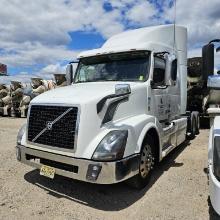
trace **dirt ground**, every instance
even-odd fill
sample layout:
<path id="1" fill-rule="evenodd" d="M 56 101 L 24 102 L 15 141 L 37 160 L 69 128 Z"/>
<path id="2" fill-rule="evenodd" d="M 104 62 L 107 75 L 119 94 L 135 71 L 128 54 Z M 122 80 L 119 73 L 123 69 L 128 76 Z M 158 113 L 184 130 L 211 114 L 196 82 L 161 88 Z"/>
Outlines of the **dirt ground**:
<path id="1" fill-rule="evenodd" d="M 200 134 L 192 141 L 185 143 L 173 151 L 159 166 L 154 172 L 153 177 L 148 187 L 140 191 L 129 188 L 126 184 L 122 183 L 114 185 L 97 185 L 81 182 L 58 176 L 53 180 L 48 179 L 39 175 L 39 171 L 20 163 L 16 161 L 15 151 L 16 137 L 18 129 L 25 121 L 25 119 L 0 118 L 0 219 L 97 219 L 136 219 L 140 220 L 167 219 L 197 219 L 201 220 L 214 219 L 218 219 L 210 205 L 208 194 L 207 176 L 205 172 L 207 165 L 207 149 L 209 130 L 201 130 Z"/>

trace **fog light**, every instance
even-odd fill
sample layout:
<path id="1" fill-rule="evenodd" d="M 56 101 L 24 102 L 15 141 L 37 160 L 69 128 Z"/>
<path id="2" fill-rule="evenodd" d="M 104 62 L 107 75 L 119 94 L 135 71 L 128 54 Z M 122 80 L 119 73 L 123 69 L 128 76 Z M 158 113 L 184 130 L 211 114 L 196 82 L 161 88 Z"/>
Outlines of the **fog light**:
<path id="1" fill-rule="evenodd" d="M 21 153 L 20 148 L 16 147 L 16 157 L 18 161 L 21 161 Z"/>
<path id="2" fill-rule="evenodd" d="M 88 179 L 86 180 L 92 181 L 96 181 L 102 168 L 102 166 L 98 164 L 89 164 L 86 177 Z"/>

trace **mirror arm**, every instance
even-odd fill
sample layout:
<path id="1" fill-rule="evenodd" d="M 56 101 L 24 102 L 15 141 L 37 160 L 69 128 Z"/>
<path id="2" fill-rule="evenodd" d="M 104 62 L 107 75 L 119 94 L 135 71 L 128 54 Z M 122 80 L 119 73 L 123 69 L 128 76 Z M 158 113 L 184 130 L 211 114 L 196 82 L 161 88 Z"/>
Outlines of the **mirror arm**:
<path id="1" fill-rule="evenodd" d="M 74 83 L 73 82 L 73 68 L 71 64 L 70 69 L 70 84 Z"/>

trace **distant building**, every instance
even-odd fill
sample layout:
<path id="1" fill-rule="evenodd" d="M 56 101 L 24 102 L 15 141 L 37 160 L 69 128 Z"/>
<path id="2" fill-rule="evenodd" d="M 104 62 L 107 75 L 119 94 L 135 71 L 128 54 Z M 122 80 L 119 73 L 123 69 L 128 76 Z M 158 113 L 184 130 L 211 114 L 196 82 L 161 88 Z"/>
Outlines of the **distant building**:
<path id="1" fill-rule="evenodd" d="M 7 65 L 0 63 L 0 76 L 3 75 L 7 75 Z"/>

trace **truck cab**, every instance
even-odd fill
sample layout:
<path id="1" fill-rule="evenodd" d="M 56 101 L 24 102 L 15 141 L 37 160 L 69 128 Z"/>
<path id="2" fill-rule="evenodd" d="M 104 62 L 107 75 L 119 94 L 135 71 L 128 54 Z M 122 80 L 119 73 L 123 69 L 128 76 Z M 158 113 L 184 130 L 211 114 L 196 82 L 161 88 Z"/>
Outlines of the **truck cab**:
<path id="1" fill-rule="evenodd" d="M 27 123 L 19 130 L 17 145 L 17 159 L 26 164 L 40 169 L 40 174 L 52 178 L 57 174 L 88 182 L 106 184 L 110 184 L 127 180 L 133 187 L 142 188 L 148 183 L 152 170 L 156 163 L 160 161 L 171 151 L 185 140 L 187 129 L 186 104 L 187 68 L 187 32 L 185 27 L 170 25 L 164 25 L 127 31 L 110 38 L 101 48 L 80 53 L 78 57 L 79 63 L 74 74 L 70 63 L 67 69 L 68 76 L 71 80 L 71 85 L 46 92 L 33 99 L 30 105 Z"/>
<path id="2" fill-rule="evenodd" d="M 213 122 L 210 129 L 209 141 L 208 148 L 208 175 L 209 185 L 210 199 L 212 206 L 216 212 L 220 215 L 220 116 L 216 116 L 213 120 Z"/>

